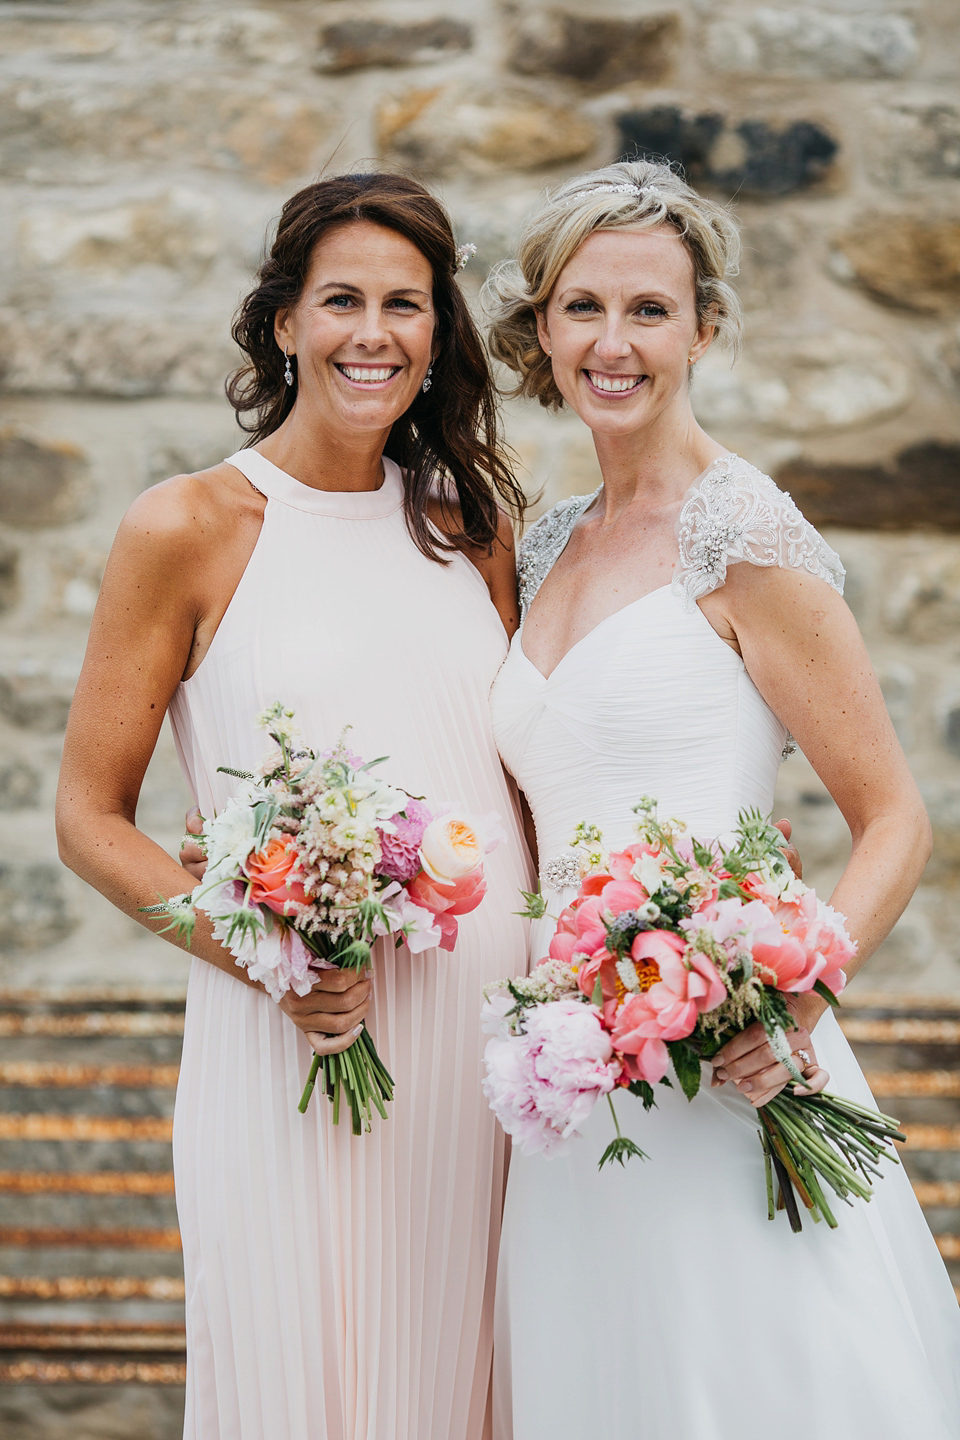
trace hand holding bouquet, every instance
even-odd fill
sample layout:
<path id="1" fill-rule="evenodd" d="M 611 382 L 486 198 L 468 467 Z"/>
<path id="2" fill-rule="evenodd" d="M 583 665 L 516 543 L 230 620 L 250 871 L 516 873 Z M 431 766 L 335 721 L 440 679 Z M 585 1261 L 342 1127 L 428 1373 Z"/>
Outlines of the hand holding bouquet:
<path id="1" fill-rule="evenodd" d="M 772 1052 L 798 1086 L 805 1084 L 787 1038 L 794 1025 L 786 996 L 813 990 L 833 1006 L 845 983 L 844 964 L 856 952 L 841 916 L 791 873 L 782 851 L 782 836 L 758 814 L 743 814 L 731 848 L 686 838 L 679 822 L 659 823 L 654 800 L 639 804 L 638 840 L 618 852 L 605 853 L 599 831 L 581 824 L 560 869 L 581 876 L 578 896 L 562 913 L 547 958 L 526 978 L 503 981 L 488 989 L 483 1021 L 493 1036 L 487 1047 L 485 1091 L 497 1117 L 526 1153 L 556 1153 L 578 1132 L 600 1097 L 621 1086 L 653 1106 L 655 1083 L 670 1085 L 669 1068 L 690 1101 L 700 1088 L 701 1064 L 756 1021 L 764 1027 Z M 897 1160 L 889 1145 L 898 1134 L 896 1121 L 838 1097 L 787 1089 L 758 1109 L 767 1178 L 768 1213 L 784 1207 L 795 1231 L 801 1228 L 798 1197 L 817 1220 L 837 1223 L 824 1194 L 824 1184 L 845 1200 L 870 1198 L 880 1156 Z M 621 1135 L 614 1111 L 617 1135 L 599 1162 L 643 1155 L 633 1141 Z M 543 899 L 529 895 L 531 917 L 545 914 Z"/>
<path id="2" fill-rule="evenodd" d="M 210 916 L 216 937 L 276 1001 L 291 989 L 305 996 L 323 968 L 365 969 L 376 937 L 392 934 L 414 954 L 435 946 L 450 951 L 457 944 L 458 918 L 478 907 L 485 893 L 484 855 L 504 837 L 495 814 L 477 822 L 460 813 L 438 813 L 372 773 L 383 759 L 365 763 L 340 744 L 320 756 L 296 742 L 292 712 L 275 703 L 259 720 L 275 744 L 254 775 L 222 768 L 241 782 L 222 812 L 205 823 L 199 842 L 208 859 L 204 881 L 193 891 L 149 908 L 148 913 L 169 916 L 171 927 L 190 942 L 198 909 Z M 342 1097 L 350 1108 L 354 1135 L 371 1126 L 372 1106 L 386 1119 L 385 1101 L 392 1098 L 393 1083 L 366 1028 L 348 1049 L 332 1056 L 315 1056 L 299 1108 L 305 1112 L 321 1068 L 337 1124 Z"/>

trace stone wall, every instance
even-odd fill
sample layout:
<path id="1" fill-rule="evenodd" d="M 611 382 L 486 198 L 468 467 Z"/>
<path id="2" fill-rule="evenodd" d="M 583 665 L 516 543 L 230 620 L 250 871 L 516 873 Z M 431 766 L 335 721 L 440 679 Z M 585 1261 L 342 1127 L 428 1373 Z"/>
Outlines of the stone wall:
<path id="1" fill-rule="evenodd" d="M 123 508 L 147 484 L 221 459 L 238 439 L 220 387 L 232 360 L 228 323 L 282 199 L 320 170 L 380 159 L 416 169 L 452 207 L 460 238 L 479 247 L 464 281 L 473 294 L 487 266 L 508 251 L 519 221 L 544 185 L 637 148 L 671 155 L 710 193 L 731 200 L 745 227 L 746 352 L 736 368 L 710 355 L 694 379 L 698 414 L 716 437 L 781 478 L 841 552 L 850 573 L 849 595 L 880 673 L 889 708 L 934 815 L 938 850 L 911 910 L 871 967 L 871 986 L 960 991 L 955 915 L 960 862 L 960 112 L 956 87 L 960 39 L 955 0 L 824 0 L 819 6 L 739 0 L 602 0 L 590 6 L 472 0 L 266 0 L 246 8 L 220 0 L 3 0 L 0 24 L 0 801 L 9 838 L 0 865 L 0 986 L 181 987 L 186 964 L 67 875 L 56 861 L 51 808 L 62 731 L 106 552 Z M 592 447 L 577 420 L 511 405 L 509 432 L 543 504 L 596 483 Z M 844 863 L 845 827 L 810 768 L 799 756 L 784 767 L 781 804 L 795 819 L 811 876 L 824 885 Z M 165 738 L 145 785 L 140 822 L 164 844 L 176 845 L 185 799 L 170 741 Z"/>

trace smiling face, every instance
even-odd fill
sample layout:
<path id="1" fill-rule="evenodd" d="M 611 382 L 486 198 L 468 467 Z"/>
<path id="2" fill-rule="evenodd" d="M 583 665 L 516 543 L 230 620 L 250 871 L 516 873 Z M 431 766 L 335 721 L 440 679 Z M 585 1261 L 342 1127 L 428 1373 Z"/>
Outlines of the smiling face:
<path id="1" fill-rule="evenodd" d="M 660 225 L 653 229 L 596 231 L 588 237 L 565 266 L 538 321 L 539 342 L 552 357 L 554 380 L 564 399 L 597 435 L 621 436 L 646 428 L 669 414 L 687 410 L 689 365 L 705 351 L 713 335 L 712 326 L 701 326 L 697 316 L 692 257 L 675 231 Z"/>
<path id="2" fill-rule="evenodd" d="M 278 345 L 296 357 L 297 397 L 295 411 L 304 408 L 336 427 L 366 432 L 387 431 L 414 401 L 431 362 L 435 324 L 432 269 L 428 260 L 414 244 L 399 233 L 367 221 L 352 221 L 332 229 L 316 244 L 300 299 L 290 311 L 278 313 L 274 330 Z"/>

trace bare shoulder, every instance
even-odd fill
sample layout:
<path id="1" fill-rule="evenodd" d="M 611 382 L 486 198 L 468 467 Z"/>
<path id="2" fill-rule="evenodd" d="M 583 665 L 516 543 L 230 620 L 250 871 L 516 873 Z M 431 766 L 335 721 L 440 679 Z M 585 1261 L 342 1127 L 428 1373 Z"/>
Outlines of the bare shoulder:
<path id="1" fill-rule="evenodd" d="M 204 541 L 226 523 L 235 524 L 246 516 L 262 515 L 263 501 L 233 467 L 222 464 L 203 471 L 174 476 L 144 491 L 127 510 L 118 533 L 120 538 L 139 542 L 161 550 L 202 548 Z"/>

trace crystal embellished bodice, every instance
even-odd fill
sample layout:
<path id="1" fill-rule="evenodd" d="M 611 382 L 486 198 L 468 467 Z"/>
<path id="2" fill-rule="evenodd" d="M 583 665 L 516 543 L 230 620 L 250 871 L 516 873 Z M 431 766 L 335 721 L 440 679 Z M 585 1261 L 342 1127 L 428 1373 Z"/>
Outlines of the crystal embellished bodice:
<path id="1" fill-rule="evenodd" d="M 658 797 L 663 815 L 683 818 L 705 839 L 731 829 L 744 806 L 769 811 L 787 732 L 755 687 L 739 655 L 718 636 L 695 601 L 723 584 L 729 564 L 744 562 L 801 569 L 841 591 L 844 570 L 838 558 L 774 482 L 736 456 L 725 456 L 708 468 L 685 497 L 677 525 L 678 559 L 673 581 L 610 614 L 568 651 L 547 678 L 525 656 L 522 623 L 492 690 L 494 732 L 502 758 L 528 798 L 534 817 L 542 869 L 568 847 L 574 826 L 584 820 L 599 825 L 609 843 L 626 843 L 632 831 L 631 806 L 646 794 Z M 533 526 L 521 546 L 519 571 L 523 616 L 594 495 L 563 501 Z"/>

